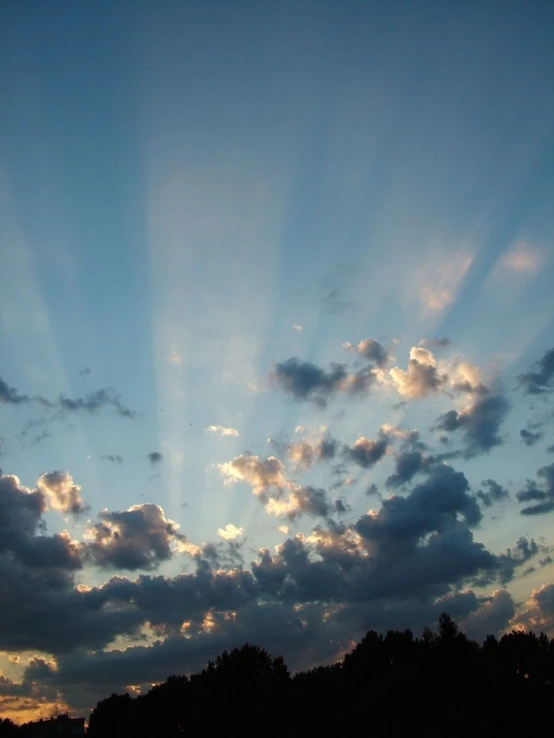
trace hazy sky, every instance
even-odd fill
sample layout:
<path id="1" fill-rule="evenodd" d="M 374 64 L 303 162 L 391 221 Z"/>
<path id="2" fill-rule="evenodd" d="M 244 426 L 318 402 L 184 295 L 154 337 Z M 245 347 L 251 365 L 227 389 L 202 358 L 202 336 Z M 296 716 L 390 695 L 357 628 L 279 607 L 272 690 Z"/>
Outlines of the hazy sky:
<path id="1" fill-rule="evenodd" d="M 0 713 L 22 720 L 63 706 L 82 715 L 111 692 L 138 692 L 171 674 L 198 670 L 223 649 L 251 641 L 284 658 L 292 671 L 340 658 L 367 629 L 410 628 L 418 632 L 446 609 L 473 638 L 522 626 L 554 632 L 554 294 L 554 9 L 551 2 L 189 1 L 4 2 L 0 9 L 0 518 Z"/>

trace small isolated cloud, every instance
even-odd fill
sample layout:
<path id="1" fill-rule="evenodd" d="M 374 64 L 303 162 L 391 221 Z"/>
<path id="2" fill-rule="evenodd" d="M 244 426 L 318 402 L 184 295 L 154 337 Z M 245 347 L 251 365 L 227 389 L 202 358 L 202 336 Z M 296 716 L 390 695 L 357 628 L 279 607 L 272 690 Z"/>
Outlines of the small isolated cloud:
<path id="1" fill-rule="evenodd" d="M 163 459 L 163 455 L 159 452 L 150 452 L 148 455 L 148 459 L 153 466 L 160 463 Z"/>
<path id="2" fill-rule="evenodd" d="M 533 502 L 536 503 L 525 507 L 521 510 L 521 514 L 526 515 L 538 515 L 554 511 L 554 463 L 540 468 L 537 472 L 538 481 L 534 481 L 528 480 L 524 489 L 517 493 L 516 498 L 521 502 Z"/>
<path id="3" fill-rule="evenodd" d="M 495 503 L 507 499 L 509 496 L 509 492 L 494 480 L 489 479 L 482 482 L 482 486 L 485 489 L 479 489 L 476 494 L 477 498 L 480 500 L 484 507 L 490 507 Z"/>
<path id="4" fill-rule="evenodd" d="M 278 530 L 285 535 L 288 535 L 289 531 L 289 526 L 285 525 L 281 525 L 277 527 L 277 531 Z"/>
<path id="5" fill-rule="evenodd" d="M 292 327 L 293 330 L 300 332 L 303 330 L 303 326 L 298 324 L 293 324 Z"/>
<path id="6" fill-rule="evenodd" d="M 277 363 L 271 375 L 271 379 L 285 392 L 300 400 L 313 400 L 320 404 L 325 404 L 328 397 L 337 390 L 348 375 L 346 368 L 343 364 L 335 364 L 327 371 L 309 362 L 304 362 L 293 356 L 284 362 Z"/>
<path id="7" fill-rule="evenodd" d="M 548 393 L 554 391 L 554 347 L 545 352 L 543 356 L 538 361 L 534 362 L 528 372 L 520 374 L 517 378 L 520 387 L 522 387 L 525 394 L 538 395 Z"/>
<path id="8" fill-rule="evenodd" d="M 219 528 L 217 532 L 219 536 L 225 540 L 233 540 L 243 535 L 244 531 L 243 527 L 237 527 L 232 524 L 228 524 L 223 528 Z"/>
<path id="9" fill-rule="evenodd" d="M 499 259 L 497 266 L 500 271 L 518 274 L 533 274 L 539 269 L 541 261 L 541 256 L 539 251 L 534 249 L 524 242 L 517 243 Z"/>
<path id="10" fill-rule="evenodd" d="M 89 508 L 84 502 L 81 496 L 81 488 L 75 484 L 72 477 L 69 473 L 61 471 L 54 471 L 41 475 L 37 482 L 37 487 L 45 496 L 52 508 L 60 512 L 77 516 L 86 512 Z"/>
<path id="11" fill-rule="evenodd" d="M 100 522 L 91 526 L 87 533 L 87 552 L 94 564 L 103 568 L 125 569 L 132 570 L 143 569 L 150 570 L 155 568 L 162 562 L 171 558 L 173 552 L 172 544 L 179 542 L 179 551 L 186 543 L 185 537 L 178 532 L 178 525 L 165 517 L 164 511 L 160 506 L 150 503 L 135 505 L 124 511 L 103 511 L 99 516 Z"/>
<path id="12" fill-rule="evenodd" d="M 366 360 L 374 362 L 379 368 L 385 367 L 390 358 L 389 353 L 381 343 L 374 339 L 363 339 L 356 345 L 346 342 L 343 345 L 346 350 L 354 352 Z"/>
<path id="13" fill-rule="evenodd" d="M 80 376 L 86 376 L 90 375 L 91 371 L 91 369 L 87 367 L 83 367 L 79 372 Z"/>
<path id="14" fill-rule="evenodd" d="M 217 425 L 211 425 L 206 428 L 206 431 L 212 433 L 216 433 L 223 437 L 226 436 L 232 436 L 236 437 L 240 435 L 238 430 L 230 427 L 226 427 Z"/>
<path id="15" fill-rule="evenodd" d="M 527 446 L 532 446 L 540 440 L 543 436 L 543 432 L 533 432 L 528 430 L 524 428 L 520 430 L 520 437 L 522 442 Z"/>
<path id="16" fill-rule="evenodd" d="M 446 382 L 448 378 L 446 374 L 439 374 L 436 360 L 432 352 L 422 347 L 412 347 L 410 351 L 410 359 L 406 372 L 398 367 L 391 368 L 390 374 L 398 392 L 403 397 L 411 399 L 424 397 L 440 389 Z"/>
<path id="17" fill-rule="evenodd" d="M 117 454 L 115 455 L 109 454 L 105 455 L 100 456 L 101 460 L 103 460 L 108 461 L 112 463 L 120 464 L 123 462 L 123 458 L 119 455 Z"/>
<path id="18" fill-rule="evenodd" d="M 310 362 L 303 362 L 294 356 L 283 362 L 276 363 L 270 375 L 270 380 L 278 387 L 293 397 L 298 400 L 310 401 L 322 408 L 326 406 L 329 399 L 335 394 L 340 392 L 352 397 L 363 395 L 377 379 L 377 375 L 372 365 L 367 365 L 352 373 L 348 372 L 345 364 L 339 363 L 334 363 L 326 370 Z"/>

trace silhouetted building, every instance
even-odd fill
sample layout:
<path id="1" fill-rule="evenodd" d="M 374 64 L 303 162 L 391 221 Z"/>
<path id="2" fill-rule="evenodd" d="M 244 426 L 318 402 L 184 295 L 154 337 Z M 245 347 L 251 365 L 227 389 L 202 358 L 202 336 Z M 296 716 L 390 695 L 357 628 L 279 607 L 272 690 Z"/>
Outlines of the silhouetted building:
<path id="1" fill-rule="evenodd" d="M 42 719 L 28 723 L 22 726 L 22 733 L 25 738 L 68 738 L 71 736 L 85 736 L 85 718 L 71 718 L 66 714 L 62 714 L 46 720 Z"/>

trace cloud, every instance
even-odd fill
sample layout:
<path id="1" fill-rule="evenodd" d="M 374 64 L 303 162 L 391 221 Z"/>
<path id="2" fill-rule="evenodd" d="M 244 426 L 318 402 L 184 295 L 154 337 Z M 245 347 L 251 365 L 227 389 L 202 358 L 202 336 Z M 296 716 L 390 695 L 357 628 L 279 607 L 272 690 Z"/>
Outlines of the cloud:
<path id="1" fill-rule="evenodd" d="M 530 598 L 525 604 L 517 619 L 518 624 L 528 629 L 532 629 L 536 632 L 540 631 L 552 633 L 554 629 L 554 584 L 548 583 L 532 591 Z"/>
<path id="2" fill-rule="evenodd" d="M 419 346 L 427 349 L 438 348 L 446 348 L 451 346 L 451 341 L 446 337 L 441 338 L 434 338 L 430 339 L 428 338 L 424 338 L 419 341 Z"/>
<path id="3" fill-rule="evenodd" d="M 50 536 L 36 534 L 45 530 L 42 517 L 47 505 L 47 496 L 41 489 L 30 490 L 22 486 L 17 476 L 0 475 L 0 557 L 9 556 L 21 565 L 32 568 L 38 571 L 48 569 L 72 570 L 80 568 L 82 564 L 80 548 L 70 537 L 66 531 Z M 4 592 L 11 592 L 8 587 Z M 43 576 L 56 576 L 51 574 Z"/>
<path id="4" fill-rule="evenodd" d="M 420 347 L 412 347 L 410 351 L 410 357 L 407 372 L 397 367 L 390 369 L 390 375 L 399 394 L 403 397 L 411 399 L 424 397 L 441 389 L 447 381 L 447 374 L 438 374 L 436 359 L 430 350 Z"/>
<path id="5" fill-rule="evenodd" d="M 301 332 L 303 330 L 303 326 L 298 324 L 293 324 L 292 327 L 295 331 Z"/>
<path id="6" fill-rule="evenodd" d="M 14 388 L 10 386 L 0 377 L 0 403 L 18 405 L 30 402 L 32 398 L 26 395 L 22 395 Z"/>
<path id="7" fill-rule="evenodd" d="M 510 407 L 508 402 L 502 394 L 492 394 L 487 391 L 478 396 L 474 403 L 461 411 L 450 410 L 438 418 L 435 428 L 450 433 L 463 429 L 464 457 L 471 458 L 489 451 L 505 442 L 500 435 L 500 429 Z"/>
<path id="8" fill-rule="evenodd" d="M 136 413 L 123 405 L 119 397 L 112 388 L 102 389 L 74 399 L 68 398 L 63 394 L 59 396 L 57 400 L 53 401 L 41 396 L 35 396 L 23 395 L 0 378 L 0 403 L 19 405 L 26 403 L 33 403 L 38 405 L 44 410 L 57 411 L 61 414 L 73 413 L 82 411 L 90 413 L 94 413 L 104 407 L 109 406 L 114 407 L 117 413 L 123 417 L 134 418 Z"/>
<path id="9" fill-rule="evenodd" d="M 79 369 L 79 375 L 84 376 L 82 377 L 90 375 L 91 371 L 91 369 L 87 367 L 83 367 L 80 371 Z"/>
<path id="10" fill-rule="evenodd" d="M 509 494 L 508 491 L 495 481 L 491 479 L 487 479 L 482 482 L 482 485 L 486 490 L 480 489 L 477 491 L 476 495 L 483 505 L 485 507 L 490 507 L 495 503 L 509 498 Z"/>
<path id="11" fill-rule="evenodd" d="M 285 516 L 292 521 L 303 515 L 315 517 L 327 517 L 331 511 L 331 506 L 325 491 L 311 486 L 291 486 L 287 500 L 271 498 L 266 502 L 266 511 L 270 514 L 278 516 Z"/>
<path id="12" fill-rule="evenodd" d="M 243 535 L 244 531 L 244 528 L 239 528 L 232 524 L 228 524 L 223 528 L 218 528 L 218 535 L 225 540 L 233 540 Z"/>
<path id="13" fill-rule="evenodd" d="M 497 264 L 497 269 L 514 273 L 534 273 L 538 270 L 541 260 L 539 252 L 529 247 L 526 243 L 521 242 L 516 244 L 500 258 Z"/>
<path id="14" fill-rule="evenodd" d="M 385 348 L 377 341 L 373 339 L 363 339 L 356 345 L 347 342 L 342 345 L 349 351 L 355 352 L 363 358 L 373 362 L 380 368 L 384 368 L 390 359 L 390 356 Z"/>
<path id="15" fill-rule="evenodd" d="M 328 372 L 309 362 L 302 362 L 294 357 L 281 363 L 277 363 L 271 377 L 280 388 L 297 399 L 305 400 L 311 399 L 322 405 L 326 403 L 327 397 L 338 389 L 347 376 L 347 372 L 345 366 L 341 364 L 334 364 Z"/>
<path id="16" fill-rule="evenodd" d="M 324 427 L 313 433 L 307 438 L 302 438 L 295 440 L 284 446 L 290 460 L 297 469 L 305 471 L 309 469 L 317 462 L 330 460 L 334 458 L 339 451 L 340 445 L 336 440 L 329 435 L 326 428 Z"/>
<path id="17" fill-rule="evenodd" d="M 520 374 L 517 378 L 520 386 L 522 387 L 525 394 L 538 395 L 548 393 L 554 391 L 554 347 L 545 352 L 543 356 L 538 361 L 534 362 L 528 372 Z"/>
<path id="18" fill-rule="evenodd" d="M 523 443 L 528 446 L 531 446 L 538 442 L 543 436 L 543 433 L 539 432 L 532 432 L 524 428 L 520 430 L 520 437 Z"/>
<path id="19" fill-rule="evenodd" d="M 409 450 L 397 454 L 395 458 L 395 473 L 387 478 L 386 485 L 389 488 L 397 488 L 411 481 L 414 476 L 418 473 L 427 471 L 432 461 L 432 457 L 425 457 L 419 450 Z"/>
<path id="20" fill-rule="evenodd" d="M 148 458 L 150 462 L 153 466 L 160 463 L 163 459 L 162 453 L 158 452 L 155 451 L 148 454 Z"/>
<path id="21" fill-rule="evenodd" d="M 344 364 L 333 363 L 328 371 L 321 368 L 309 362 L 303 362 L 293 356 L 284 362 L 276 363 L 270 378 L 279 388 L 298 400 L 310 400 L 320 407 L 325 407 L 330 397 L 337 392 L 343 392 L 348 395 L 355 396 L 365 393 L 375 380 L 376 376 L 371 366 L 365 367 L 353 373 L 349 374 Z"/>
<path id="22" fill-rule="evenodd" d="M 273 456 L 263 459 L 253 455 L 242 454 L 228 462 L 216 465 L 224 478 L 226 484 L 238 481 L 248 482 L 253 487 L 254 495 L 265 499 L 268 491 L 272 487 L 278 490 L 282 490 L 288 487 L 283 464 L 279 459 Z"/>
<path id="23" fill-rule="evenodd" d="M 520 512 L 524 515 L 537 515 L 546 513 L 554 510 L 554 463 L 540 468 L 537 472 L 538 481 L 534 481 L 528 480 L 525 488 L 516 494 L 517 500 L 521 502 L 535 502 L 536 504 L 524 507 Z"/>
<path id="24" fill-rule="evenodd" d="M 103 460 L 118 464 L 120 464 L 123 462 L 123 458 L 119 455 L 113 455 L 109 454 L 107 455 L 103 455 L 100 457 L 102 461 Z"/>
<path id="25" fill-rule="evenodd" d="M 352 447 L 346 449 L 346 453 L 350 459 L 363 468 L 370 468 L 376 464 L 385 455 L 390 444 L 390 437 L 381 429 L 377 440 L 373 440 L 362 437 L 358 438 Z"/>
<path id="26" fill-rule="evenodd" d="M 479 608 L 471 613 L 460 624 L 462 631 L 466 633 L 469 638 L 478 642 L 482 642 L 488 634 L 499 634 L 507 629 L 515 615 L 515 606 L 511 594 L 503 588 L 493 591 L 492 597 L 483 598 Z"/>
<path id="27" fill-rule="evenodd" d="M 237 437 L 240 435 L 238 430 L 233 428 L 213 425 L 206 427 L 206 431 L 212 433 L 217 433 L 221 436 L 232 436 Z"/>
<path id="28" fill-rule="evenodd" d="M 178 525 L 165 517 L 164 511 L 160 506 L 150 503 L 135 505 L 124 511 L 104 511 L 99 514 L 100 522 L 90 526 L 87 532 L 87 554 L 95 565 L 100 567 L 132 570 L 143 569 L 147 570 L 156 568 L 160 563 L 171 558 L 173 553 L 172 545 L 177 541 L 186 541 L 185 537 L 178 532 Z"/>
<path id="29" fill-rule="evenodd" d="M 58 471 L 45 473 L 38 479 L 37 486 L 43 493 L 48 500 L 52 508 L 60 512 L 77 516 L 82 515 L 90 509 L 84 502 L 81 496 L 81 488 L 75 484 L 72 477 L 68 472 Z"/>
<path id="30" fill-rule="evenodd" d="M 117 414 L 127 418 L 134 418 L 137 414 L 122 404 L 120 398 L 112 388 L 105 388 L 74 399 L 68 398 L 61 394 L 56 404 L 62 412 L 68 413 L 81 412 L 95 413 L 102 408 L 107 406 L 111 406 L 116 409 Z"/>

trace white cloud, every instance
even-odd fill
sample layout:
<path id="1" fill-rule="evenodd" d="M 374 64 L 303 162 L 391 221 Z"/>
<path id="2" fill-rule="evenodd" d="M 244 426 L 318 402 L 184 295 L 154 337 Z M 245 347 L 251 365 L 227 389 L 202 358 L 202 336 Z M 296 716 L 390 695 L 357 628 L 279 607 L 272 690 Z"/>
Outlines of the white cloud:
<path id="1" fill-rule="evenodd" d="M 294 330 L 299 332 L 303 330 L 303 326 L 298 324 L 293 324 L 292 327 Z"/>
<path id="2" fill-rule="evenodd" d="M 238 430 L 230 427 L 225 427 L 217 425 L 212 425 L 208 427 L 207 426 L 206 431 L 212 433 L 219 433 L 220 436 L 235 436 L 235 437 L 240 435 Z"/>
<path id="3" fill-rule="evenodd" d="M 233 540 L 243 535 L 244 529 L 229 523 L 223 528 L 218 528 L 218 535 L 225 540 Z"/>
<path id="4" fill-rule="evenodd" d="M 502 271 L 508 271 L 514 273 L 533 273 L 537 271 L 540 266 L 541 260 L 541 255 L 539 251 L 531 247 L 524 242 L 517 242 L 514 246 L 501 257 L 498 262 L 498 268 Z"/>

